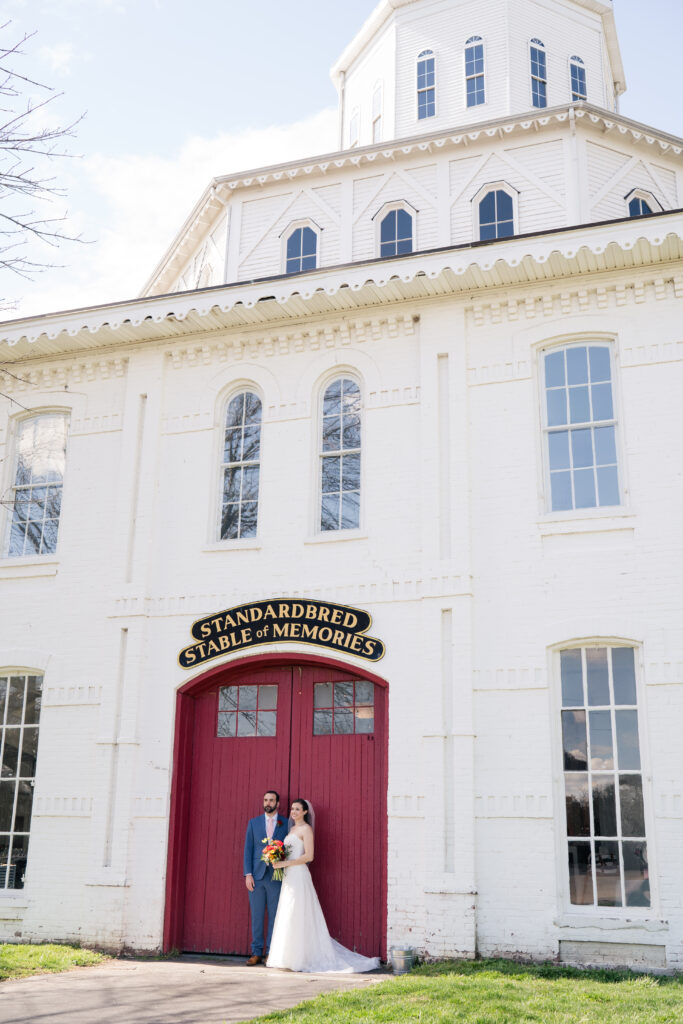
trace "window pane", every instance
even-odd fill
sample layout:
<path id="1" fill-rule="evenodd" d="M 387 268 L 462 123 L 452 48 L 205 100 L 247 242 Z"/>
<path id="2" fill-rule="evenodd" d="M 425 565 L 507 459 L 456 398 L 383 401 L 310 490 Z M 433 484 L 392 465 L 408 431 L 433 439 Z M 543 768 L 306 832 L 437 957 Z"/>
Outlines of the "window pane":
<path id="1" fill-rule="evenodd" d="M 584 702 L 582 679 L 582 661 L 580 648 L 560 652 L 562 692 L 562 702 L 565 707 L 583 706 Z"/>
<path id="2" fill-rule="evenodd" d="M 355 701 L 356 705 L 374 705 L 374 684 L 367 681 L 358 681 L 355 685 Z"/>
<path id="3" fill-rule="evenodd" d="M 386 242 L 393 241 L 397 238 L 396 217 L 397 211 L 392 210 L 382 219 L 380 230 L 380 238 L 381 242 Z"/>
<path id="4" fill-rule="evenodd" d="M 614 767 L 614 758 L 611 717 L 611 711 L 591 711 L 589 717 L 591 753 L 591 769 L 605 769 Z"/>
<path id="5" fill-rule="evenodd" d="M 245 461 L 255 461 L 259 458 L 260 452 L 260 426 L 245 427 L 243 434 L 243 447 L 242 456 Z"/>
<path id="6" fill-rule="evenodd" d="M 237 713 L 218 712 L 218 725 L 217 734 L 218 738 L 233 737 L 236 735 Z"/>
<path id="7" fill-rule="evenodd" d="M 5 731 L 2 764 L 2 778 L 14 778 L 17 774 L 20 737 L 20 728 L 7 728 Z"/>
<path id="8" fill-rule="evenodd" d="M 250 466 L 244 468 L 242 472 L 242 501 L 252 500 L 258 499 L 259 479 L 259 466 Z"/>
<path id="9" fill-rule="evenodd" d="M 354 683 L 334 683 L 334 701 L 335 707 L 348 707 L 353 705 Z"/>
<path id="10" fill-rule="evenodd" d="M 341 416 L 331 416 L 323 418 L 323 451 L 339 451 L 341 448 Z"/>
<path id="11" fill-rule="evenodd" d="M 238 686 L 239 711 L 255 710 L 257 706 L 257 701 L 258 687 L 254 685 Z"/>
<path id="12" fill-rule="evenodd" d="M 582 836 L 590 836 L 589 782 L 587 774 L 566 774 L 565 779 L 567 835 L 571 837 Z"/>
<path id="13" fill-rule="evenodd" d="M 613 841 L 609 842 L 595 840 L 595 845 L 597 900 L 598 906 L 621 906 L 621 875 L 619 861 L 618 843 Z"/>
<path id="14" fill-rule="evenodd" d="M 239 505 L 235 504 L 229 504 L 224 508 L 221 519 L 221 539 L 234 539 L 238 537 L 239 523 Z"/>
<path id="15" fill-rule="evenodd" d="M 13 840 L 12 859 L 9 875 L 9 888 L 19 889 L 23 889 L 24 885 L 27 861 L 29 842 L 29 837 L 26 835 L 15 835 Z M 3 860 L 0 854 L 0 863 Z"/>
<path id="16" fill-rule="evenodd" d="M 593 419 L 596 421 L 612 419 L 614 415 L 612 399 L 612 388 L 610 383 L 591 385 L 591 391 L 593 411 Z"/>
<path id="17" fill-rule="evenodd" d="M 479 206 L 480 224 L 491 223 L 495 222 L 496 218 L 496 212 L 495 191 L 491 191 L 486 194 L 481 201 Z"/>
<path id="18" fill-rule="evenodd" d="M 553 511 L 558 511 L 569 510 L 573 508 L 572 485 L 570 472 L 551 473 L 551 502 Z"/>
<path id="19" fill-rule="evenodd" d="M 22 724 L 25 687 L 25 678 L 22 676 L 14 676 L 10 678 L 7 708 L 7 716 L 6 721 L 8 725 L 18 725 Z"/>
<path id="20" fill-rule="evenodd" d="M 356 708 L 355 713 L 355 730 L 357 734 L 372 734 L 374 730 L 374 709 L 367 707 L 363 708 Z"/>
<path id="21" fill-rule="evenodd" d="M 314 711 L 314 735 L 332 735 L 332 711 Z"/>
<path id="22" fill-rule="evenodd" d="M 587 386 L 569 387 L 569 396 L 570 418 L 570 423 L 580 423 L 589 422 L 591 419 L 589 397 L 589 389 Z M 599 385 L 596 387 L 604 387 L 604 385 Z"/>
<path id="23" fill-rule="evenodd" d="M 626 841 L 622 845 L 623 849 L 624 877 L 627 906 L 642 906 L 649 907 L 651 902 L 649 880 L 649 874 L 646 843 Z"/>
<path id="24" fill-rule="evenodd" d="M 343 447 L 347 449 L 360 447 L 360 417 L 357 415 L 351 415 L 343 417 Z"/>
<path id="25" fill-rule="evenodd" d="M 569 842 L 568 847 L 569 875 L 570 885 L 570 900 L 572 905 L 592 905 L 594 901 L 591 861 L 591 842 Z"/>
<path id="26" fill-rule="evenodd" d="M 334 715 L 334 733 L 345 735 L 354 733 L 354 716 L 353 711 L 341 711 L 335 710 Z"/>
<path id="27" fill-rule="evenodd" d="M 257 524 L 258 506 L 257 502 L 246 502 L 241 506 L 240 525 L 240 536 L 244 538 L 255 537 L 257 532 Z"/>
<path id="28" fill-rule="evenodd" d="M 13 809 L 16 786 L 15 780 L 10 781 L 2 780 L 0 783 L 0 832 L 8 832 L 11 830 Z"/>
<path id="29" fill-rule="evenodd" d="M 33 793 L 33 786 L 28 782 L 24 781 L 18 783 L 17 800 L 14 828 L 16 832 L 30 832 Z"/>
<path id="30" fill-rule="evenodd" d="M 581 429 L 571 431 L 573 466 L 577 468 L 593 466 L 593 456 L 592 433 L 591 429 Z"/>
<path id="31" fill-rule="evenodd" d="M 337 456 L 334 457 L 326 457 L 322 459 L 322 493 L 325 494 L 341 491 L 341 458 Z"/>
<path id="32" fill-rule="evenodd" d="M 323 495 L 321 509 L 321 528 L 323 531 L 339 529 L 340 513 L 340 496 L 338 495 Z"/>
<path id="33" fill-rule="evenodd" d="M 608 381 L 611 379 L 610 356 L 609 348 L 603 347 L 591 346 L 589 350 L 590 374 L 590 378 L 592 382 Z"/>
<path id="34" fill-rule="evenodd" d="M 596 836 L 617 836 L 617 827 L 615 793 L 614 775 L 592 775 L 593 812 L 595 833 Z"/>
<path id="35" fill-rule="evenodd" d="M 337 379 L 331 383 L 329 387 L 325 391 L 323 403 L 323 415 L 326 416 L 334 414 L 338 414 L 341 410 L 341 380 Z"/>
<path id="36" fill-rule="evenodd" d="M 610 705 L 607 657 L 607 648 L 587 648 L 586 653 L 587 681 L 588 704 L 591 706 Z"/>
<path id="37" fill-rule="evenodd" d="M 584 384 L 588 382 L 588 355 L 586 347 L 568 348 L 566 352 L 567 364 L 567 380 L 570 385 Z"/>
<path id="38" fill-rule="evenodd" d="M 549 448 L 549 462 L 551 470 L 569 469 L 570 465 L 569 454 L 569 431 L 555 431 L 548 434 Z"/>
<path id="39" fill-rule="evenodd" d="M 634 660 L 634 649 L 626 647 L 612 648 L 612 665 L 615 703 L 619 705 L 636 705 L 636 698 L 635 667 Z"/>
<path id="40" fill-rule="evenodd" d="M 559 350 L 547 354 L 544 359 L 545 367 L 545 383 L 547 388 L 554 387 L 564 386 L 566 382 L 565 377 L 565 359 L 564 350 Z"/>
<path id="41" fill-rule="evenodd" d="M 357 529 L 360 525 L 360 496 L 359 492 L 348 491 L 344 493 L 342 497 L 342 506 L 341 529 Z"/>
<path id="42" fill-rule="evenodd" d="M 315 685 L 314 690 L 314 708 L 333 708 L 333 683 L 320 683 Z"/>
<path id="43" fill-rule="evenodd" d="M 643 837 L 645 833 L 644 808 L 643 803 L 642 780 L 640 775 L 620 775 L 619 779 L 621 810 L 622 835 L 632 837 Z"/>
<path id="44" fill-rule="evenodd" d="M 617 467 L 602 467 L 597 470 L 598 486 L 599 503 L 601 507 L 617 505 L 620 504 Z"/>
<path id="45" fill-rule="evenodd" d="M 564 754 L 564 767 L 566 771 L 586 770 L 587 766 L 586 711 L 562 711 L 563 746 Z"/>
<path id="46" fill-rule="evenodd" d="M 615 430 L 614 426 L 595 428 L 593 432 L 595 441 L 596 465 L 601 466 L 616 465 L 617 458 L 616 453 Z"/>
<path id="47" fill-rule="evenodd" d="M 278 689 L 277 685 L 263 685 L 259 687 L 259 709 L 269 710 L 273 710 L 277 708 L 277 703 Z"/>
<path id="48" fill-rule="evenodd" d="M 549 427 L 565 425 L 568 421 L 567 416 L 567 393 L 565 389 L 559 389 L 555 390 L 549 390 L 546 397 L 547 403 L 547 418 Z"/>
<path id="49" fill-rule="evenodd" d="M 259 711 L 257 726 L 257 735 L 260 737 L 272 737 L 276 736 L 276 723 L 277 713 L 274 711 Z"/>
<path id="50" fill-rule="evenodd" d="M 638 732 L 638 714 L 636 710 L 616 710 L 615 716 L 618 756 L 618 766 L 620 770 L 640 770 L 641 766 Z"/>
<path id="51" fill-rule="evenodd" d="M 248 737 L 256 735 L 256 711 L 240 711 L 238 714 L 237 735 L 240 737 Z"/>
<path id="52" fill-rule="evenodd" d="M 0 677 L 0 727 L 4 722 L 5 706 L 8 687 L 8 681 L 7 677 Z"/>
<path id="53" fill-rule="evenodd" d="M 36 763 L 38 739 L 38 727 L 24 727 L 23 734 L 20 769 L 20 776 L 24 778 L 34 778 L 36 773 Z"/>
<path id="54" fill-rule="evenodd" d="M 574 472 L 575 508 L 591 508 L 596 506 L 595 477 L 593 469 L 579 469 Z"/>

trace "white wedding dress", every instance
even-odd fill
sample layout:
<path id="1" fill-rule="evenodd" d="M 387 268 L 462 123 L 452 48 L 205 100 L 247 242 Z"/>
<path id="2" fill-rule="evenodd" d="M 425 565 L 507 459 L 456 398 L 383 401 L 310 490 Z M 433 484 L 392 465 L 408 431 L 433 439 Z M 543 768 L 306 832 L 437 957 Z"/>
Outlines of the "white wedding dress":
<path id="1" fill-rule="evenodd" d="M 379 967 L 379 959 L 366 957 L 345 948 L 330 937 L 324 917 L 307 864 L 301 864 L 285 869 L 267 962 L 267 966 L 311 973 L 358 973 L 370 971 Z M 302 838 L 290 833 L 285 841 L 288 857 L 295 860 L 304 854 L 304 844 Z"/>

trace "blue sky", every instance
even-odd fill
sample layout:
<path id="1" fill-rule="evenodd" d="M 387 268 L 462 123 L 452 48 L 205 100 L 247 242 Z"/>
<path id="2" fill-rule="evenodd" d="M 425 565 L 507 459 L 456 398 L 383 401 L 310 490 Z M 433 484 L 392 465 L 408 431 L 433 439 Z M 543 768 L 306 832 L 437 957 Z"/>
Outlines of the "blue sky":
<path id="1" fill-rule="evenodd" d="M 1 281 L 0 293 L 20 299 L 15 316 L 132 297 L 136 295 L 209 179 L 217 175 L 336 148 L 336 96 L 329 78 L 329 67 L 375 6 L 375 0 L 347 0 L 342 4 L 304 0 L 286 4 L 269 0 L 244 4 L 227 0 L 3 0 L 3 16 L 13 20 L 3 37 L 38 30 L 27 46 L 20 70 L 65 93 L 51 106 L 49 116 L 63 122 L 87 111 L 72 148 L 84 157 L 55 170 L 70 192 L 68 207 L 74 226 L 93 242 L 87 246 L 66 246 L 54 258 L 67 266 L 47 272 L 30 285 L 17 279 Z M 641 2 L 617 0 L 615 6 L 629 90 L 622 101 L 622 114 L 683 137 L 683 115 L 677 89 L 669 88 L 683 37 L 683 4 L 676 0 L 649 0 L 645 21 Z"/>

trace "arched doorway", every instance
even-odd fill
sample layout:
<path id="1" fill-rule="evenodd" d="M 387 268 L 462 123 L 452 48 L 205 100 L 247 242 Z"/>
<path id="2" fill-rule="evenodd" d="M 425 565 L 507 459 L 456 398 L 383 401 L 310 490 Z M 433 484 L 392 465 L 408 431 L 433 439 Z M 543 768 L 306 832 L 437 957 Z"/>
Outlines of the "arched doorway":
<path id="1" fill-rule="evenodd" d="M 386 894 L 387 682 L 366 671 L 329 659 L 303 655 L 260 655 L 216 668 L 189 683 L 178 692 L 169 845 L 164 948 L 202 952 L 246 954 L 250 944 L 249 911 L 241 861 L 246 821 L 260 812 L 263 791 L 274 787 L 281 793 L 281 812 L 286 817 L 289 801 L 300 795 L 313 801 L 316 812 L 316 860 L 311 870 L 331 934 L 343 944 L 367 955 L 386 955 Z"/>

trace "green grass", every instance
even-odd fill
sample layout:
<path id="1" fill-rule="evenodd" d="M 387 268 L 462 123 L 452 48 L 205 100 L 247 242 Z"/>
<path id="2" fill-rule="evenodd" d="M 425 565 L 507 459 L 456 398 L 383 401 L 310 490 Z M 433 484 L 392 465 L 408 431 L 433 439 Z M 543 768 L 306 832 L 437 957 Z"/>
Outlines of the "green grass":
<path id="1" fill-rule="evenodd" d="M 104 955 L 85 949 L 59 945 L 38 945 L 0 944 L 0 981 L 42 973 L 63 971 L 77 966 L 89 966 L 100 963 L 108 958 Z"/>
<path id="2" fill-rule="evenodd" d="M 407 975 L 355 991 L 325 995 L 290 1010 L 274 1013 L 258 1019 L 263 1022 L 295 1022 L 301 1024 L 400 1024 L 407 1022 L 462 1024 L 681 1024 L 683 1020 L 683 978 L 655 977 L 611 970 L 583 971 L 551 965 L 521 965 L 510 961 L 491 960 L 474 962 L 451 962 L 420 966 Z"/>

